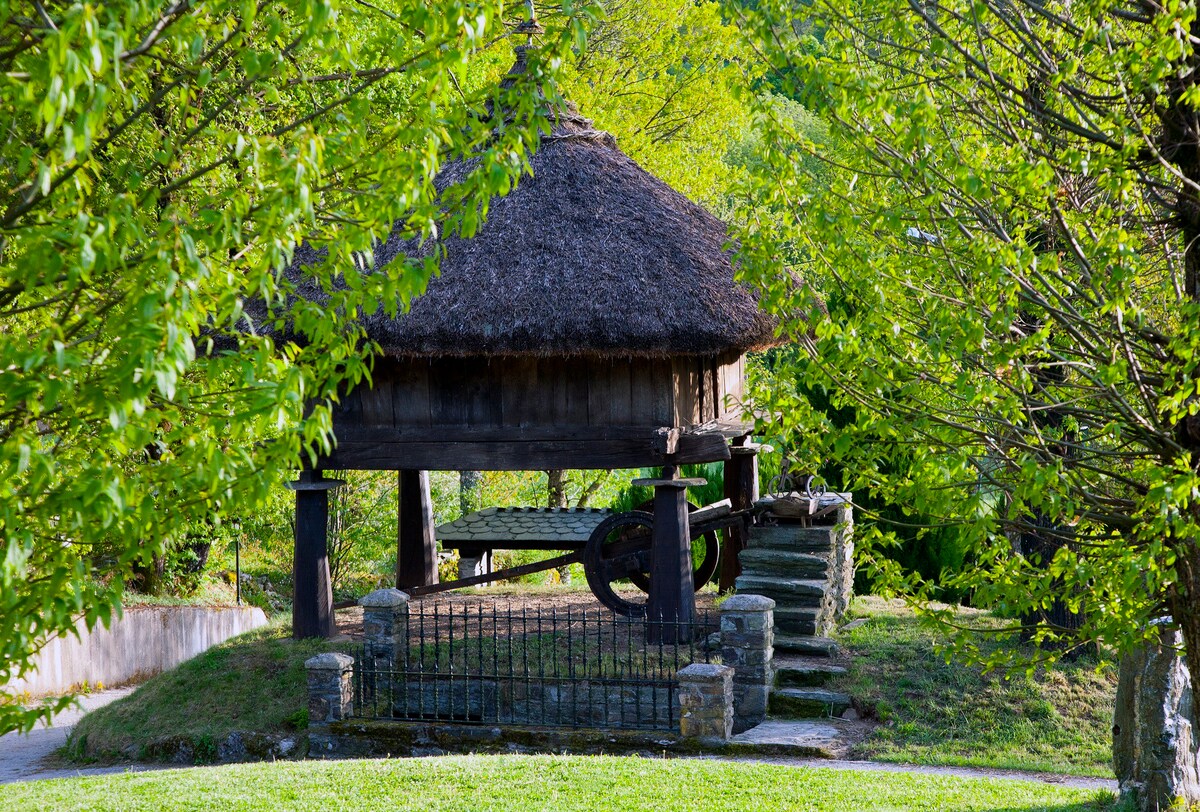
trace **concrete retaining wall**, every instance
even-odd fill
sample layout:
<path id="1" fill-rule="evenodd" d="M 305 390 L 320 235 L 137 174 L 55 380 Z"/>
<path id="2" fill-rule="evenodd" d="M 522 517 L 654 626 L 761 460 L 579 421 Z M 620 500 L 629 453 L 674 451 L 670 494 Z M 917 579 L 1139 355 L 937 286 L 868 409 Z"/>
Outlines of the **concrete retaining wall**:
<path id="1" fill-rule="evenodd" d="M 29 692 L 35 696 L 62 693 L 81 683 L 117 685 L 143 679 L 171 668 L 233 636 L 265 625 L 268 621 L 262 610 L 254 607 L 213 608 L 209 607 L 180 606 L 176 607 L 135 607 L 126 609 L 123 618 L 114 621 L 109 629 L 98 627 L 89 633 L 80 622 L 80 638 L 70 635 L 50 640 L 35 659 L 35 671 L 3 687 L 4 692 Z"/>

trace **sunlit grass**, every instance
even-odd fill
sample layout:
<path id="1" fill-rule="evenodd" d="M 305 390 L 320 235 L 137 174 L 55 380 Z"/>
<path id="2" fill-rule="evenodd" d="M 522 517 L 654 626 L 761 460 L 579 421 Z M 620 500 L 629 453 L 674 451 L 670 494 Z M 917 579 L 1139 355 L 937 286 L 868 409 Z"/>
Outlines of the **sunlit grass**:
<path id="1" fill-rule="evenodd" d="M 601 810 L 628 812 L 681 812 L 685 810 L 793 810 L 797 812 L 882 812 L 889 809 L 916 812 L 1034 812 L 1078 812 L 1111 808 L 1111 794 L 1034 782 L 970 779 L 948 776 L 793 768 L 773 765 L 628 757 L 500 756 L 466 756 L 425 759 L 249 764 L 49 781 L 0 787 L 0 808 L 7 810 L 121 810 L 125 812 L 168 810 L 254 810 L 393 812 L 399 810 L 493 812 L 579 812 Z"/>
<path id="2" fill-rule="evenodd" d="M 918 763 L 993 767 L 1111 777 L 1111 726 L 1117 678 L 1115 667 L 1093 659 L 1059 664 L 1029 675 L 982 674 L 982 669 L 946 659 L 936 651 L 938 632 L 921 624 L 901 603 L 867 597 L 856 599 L 852 612 L 869 622 L 843 634 L 841 640 L 854 656 L 851 673 L 829 687 L 849 692 L 884 723 L 854 754 L 859 757 Z"/>

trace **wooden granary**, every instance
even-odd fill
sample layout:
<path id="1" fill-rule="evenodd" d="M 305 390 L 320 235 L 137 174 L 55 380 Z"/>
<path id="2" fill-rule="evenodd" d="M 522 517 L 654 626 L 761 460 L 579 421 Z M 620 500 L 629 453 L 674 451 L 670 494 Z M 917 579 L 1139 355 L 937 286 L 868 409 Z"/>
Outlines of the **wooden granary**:
<path id="1" fill-rule="evenodd" d="M 367 334 L 383 351 L 374 364 L 373 381 L 346 394 L 332 418 L 337 447 L 297 484 L 295 632 L 300 637 L 332 634 L 331 599 L 325 557 L 326 488 L 321 468 L 400 471 L 397 586 L 424 586 L 437 578 L 427 470 L 529 470 L 663 467 L 664 475 L 656 496 L 651 602 L 655 610 L 674 615 L 691 611 L 691 570 L 683 489 L 675 472 L 680 464 L 730 460 L 730 439 L 744 437 L 751 427 L 741 421 L 745 352 L 775 344 L 772 322 L 759 311 L 754 296 L 736 282 L 723 223 L 648 173 L 619 150 L 613 138 L 572 111 L 562 111 L 531 161 L 532 172 L 508 195 L 493 202 L 486 222 L 472 239 L 444 238 L 440 277 L 397 319 L 378 312 L 362 318 Z M 376 265 L 431 249 L 401 240 L 398 231 L 375 251 Z M 307 246 L 298 252 L 298 265 L 317 260 Z"/>

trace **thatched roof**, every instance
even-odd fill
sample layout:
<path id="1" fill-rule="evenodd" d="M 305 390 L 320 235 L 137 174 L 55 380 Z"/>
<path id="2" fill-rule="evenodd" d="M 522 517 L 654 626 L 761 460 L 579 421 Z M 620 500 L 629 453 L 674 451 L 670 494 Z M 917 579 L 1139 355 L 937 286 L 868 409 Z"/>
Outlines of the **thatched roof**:
<path id="1" fill-rule="evenodd" d="M 441 273 L 412 304 L 411 310 L 393 319 L 380 312 L 362 317 L 368 336 L 392 356 L 530 355 L 653 356 L 713 354 L 774 346 L 773 322 L 758 309 L 754 295 L 735 282 L 725 227 L 717 218 L 638 166 L 618 148 L 612 136 L 595 130 L 586 118 L 565 111 L 531 159 L 532 177 L 524 177 L 509 195 L 492 201 L 487 220 L 472 238 L 445 237 Z M 422 255 L 431 249 L 400 238 L 400 228 L 374 250 L 377 268 L 401 254 Z M 296 265 L 316 262 L 320 255 L 307 245 L 296 251 Z M 452 181 L 464 171 L 460 164 L 445 169 L 438 185 Z"/>

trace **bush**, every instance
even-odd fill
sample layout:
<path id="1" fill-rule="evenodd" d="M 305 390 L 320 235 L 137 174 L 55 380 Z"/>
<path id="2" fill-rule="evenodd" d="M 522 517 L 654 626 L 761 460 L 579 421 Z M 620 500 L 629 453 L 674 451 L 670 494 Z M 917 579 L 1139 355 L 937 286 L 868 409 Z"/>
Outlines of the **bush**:
<path id="1" fill-rule="evenodd" d="M 680 473 L 682 478 L 702 478 L 708 481 L 706 485 L 688 489 L 688 501 L 701 508 L 724 498 L 724 471 L 722 463 L 699 464 L 683 466 Z M 628 485 L 617 493 L 610 503 L 611 509 L 616 512 L 624 512 L 637 509 L 648 510 L 654 494 L 652 488 L 642 486 Z M 642 469 L 635 478 L 653 478 L 659 476 L 660 472 L 654 469 Z"/>

